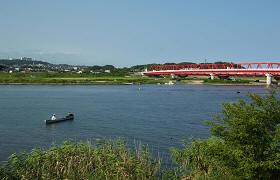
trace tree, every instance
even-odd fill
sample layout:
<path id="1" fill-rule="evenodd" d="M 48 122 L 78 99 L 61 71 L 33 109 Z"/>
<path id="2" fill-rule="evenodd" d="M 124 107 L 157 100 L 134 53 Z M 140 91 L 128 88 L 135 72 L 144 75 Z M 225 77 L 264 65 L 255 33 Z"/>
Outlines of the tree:
<path id="1" fill-rule="evenodd" d="M 7 66 L 3 65 L 0 64 L 0 71 L 2 71 L 8 68 Z"/>
<path id="2" fill-rule="evenodd" d="M 181 62 L 179 63 L 177 64 L 195 64 L 197 63 L 189 62 Z"/>
<path id="3" fill-rule="evenodd" d="M 280 179 L 280 101 L 274 92 L 264 97 L 254 94 L 249 95 L 250 103 L 242 100 L 236 103 L 224 103 L 222 115 L 215 117 L 213 121 L 209 122 L 212 137 L 204 140 L 195 140 L 183 150 L 173 149 L 172 152 L 175 161 L 181 165 L 181 169 L 184 173 L 193 178 L 226 179 Z"/>
<path id="4" fill-rule="evenodd" d="M 216 64 L 233 64 L 233 62 L 227 62 L 221 61 L 217 61 L 213 63 Z"/>
<path id="5" fill-rule="evenodd" d="M 104 67 L 103 65 L 103 70 L 114 70 L 116 68 L 112 65 L 105 65 Z"/>

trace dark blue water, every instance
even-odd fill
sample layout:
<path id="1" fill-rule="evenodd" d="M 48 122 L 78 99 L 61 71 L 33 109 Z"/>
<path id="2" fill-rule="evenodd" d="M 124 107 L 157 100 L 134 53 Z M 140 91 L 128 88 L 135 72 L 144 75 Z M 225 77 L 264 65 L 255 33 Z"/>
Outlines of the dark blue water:
<path id="1" fill-rule="evenodd" d="M 183 139 L 196 138 L 203 138 L 209 135 L 208 128 L 203 122 L 210 119 L 213 114 L 221 111 L 222 102 L 233 102 L 245 97 L 248 92 L 254 92 L 260 94 L 266 93 L 265 87 L 239 86 L 222 86 L 188 85 L 162 86 L 153 85 L 135 86 L 41 86 L 20 86 L 0 86 L 0 161 L 6 160 L 11 153 L 26 150 L 28 151 L 35 147 L 49 147 L 53 144 L 58 144 L 65 140 L 74 140 L 74 141 L 121 137 L 125 138 L 128 142 L 140 142 L 143 144 L 148 144 L 150 149 L 154 152 L 159 152 L 163 157 L 167 156 L 170 146 L 181 147 Z M 63 117 L 68 112 L 74 112 L 75 118 L 74 122 L 65 122 L 46 126 L 43 120 L 49 118 L 54 113 Z M 235 93 L 238 91 L 242 92 L 239 94 Z"/>

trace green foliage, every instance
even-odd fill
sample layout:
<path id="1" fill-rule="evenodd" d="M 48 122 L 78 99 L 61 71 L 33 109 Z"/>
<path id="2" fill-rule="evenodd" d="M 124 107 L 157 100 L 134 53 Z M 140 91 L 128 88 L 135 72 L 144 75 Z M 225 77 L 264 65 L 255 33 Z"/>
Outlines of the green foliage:
<path id="1" fill-rule="evenodd" d="M 233 62 L 229 62 L 221 61 L 216 61 L 218 62 L 214 62 L 214 64 L 235 64 Z"/>
<path id="2" fill-rule="evenodd" d="M 184 62 L 177 63 L 180 64 L 195 64 L 197 63 L 186 61 Z"/>
<path id="3" fill-rule="evenodd" d="M 185 149 L 181 150 L 175 148 L 171 149 L 172 155 L 174 159 L 180 166 L 176 173 L 182 177 L 192 179 L 222 179 L 227 176 L 229 179 L 234 179 L 231 173 L 231 169 L 226 166 L 231 163 L 231 156 L 228 155 L 230 150 L 223 141 L 214 137 L 212 137 L 207 140 L 195 140 L 188 146 Z"/>
<path id="4" fill-rule="evenodd" d="M 4 59 L 0 59 L 0 64 L 9 66 L 13 66 L 11 65 L 16 66 L 26 65 L 41 64 L 48 65 L 51 64 L 43 61 L 31 60 L 30 59 L 28 60 L 12 59 L 14 60 Z"/>
<path id="5" fill-rule="evenodd" d="M 173 149 L 172 154 L 176 162 L 181 166 L 182 176 L 198 179 L 275 179 L 280 178 L 280 102 L 276 97 L 275 93 L 263 97 L 253 94 L 249 96 L 251 101 L 248 103 L 241 99 L 238 103 L 228 103 L 223 106 L 223 115 L 215 117 L 214 121 L 209 122 L 211 129 L 212 136 L 205 140 L 196 140 L 184 149 Z"/>
<path id="6" fill-rule="evenodd" d="M 0 174 L 2 178 L 13 179 L 156 179 L 159 172 L 160 164 L 160 160 L 152 160 L 146 147 L 142 147 L 133 151 L 129 151 L 123 140 L 118 140 L 116 141 L 106 141 L 94 146 L 88 143 L 76 143 L 66 142 L 62 145 L 53 147 L 48 150 L 34 149 L 31 153 L 13 154 L 6 165 L 0 169 Z"/>

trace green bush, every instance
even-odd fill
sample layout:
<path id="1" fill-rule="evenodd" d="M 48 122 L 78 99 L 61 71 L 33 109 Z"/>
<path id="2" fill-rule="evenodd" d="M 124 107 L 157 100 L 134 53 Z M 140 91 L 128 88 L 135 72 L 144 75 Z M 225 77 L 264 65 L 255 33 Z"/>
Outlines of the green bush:
<path id="1" fill-rule="evenodd" d="M 215 117 L 214 121 L 209 122 L 211 129 L 212 136 L 204 140 L 195 140 L 183 149 L 172 149 L 172 154 L 176 162 L 180 165 L 181 177 L 185 177 L 197 179 L 280 179 L 280 102 L 276 97 L 275 93 L 263 97 L 256 95 L 249 95 L 251 101 L 249 103 L 241 100 L 237 103 L 228 103 L 223 106 L 223 115 Z"/>

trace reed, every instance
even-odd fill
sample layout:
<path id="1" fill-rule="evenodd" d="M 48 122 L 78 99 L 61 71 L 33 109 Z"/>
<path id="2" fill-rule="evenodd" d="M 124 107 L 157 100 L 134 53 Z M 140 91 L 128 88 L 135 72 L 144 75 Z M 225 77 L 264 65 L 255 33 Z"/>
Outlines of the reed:
<path id="1" fill-rule="evenodd" d="M 114 141 L 109 140 L 95 145 L 88 142 L 86 143 L 80 143 L 66 142 L 59 146 L 54 146 L 47 150 L 39 149 L 33 149 L 31 153 L 13 154 L 11 155 L 8 162 L 0 168 L 0 178 L 7 179 L 157 179 L 160 171 L 160 159 L 152 159 L 148 150 L 145 146 L 142 146 L 133 151 L 128 149 L 124 141 L 119 139 L 120 140 Z"/>

